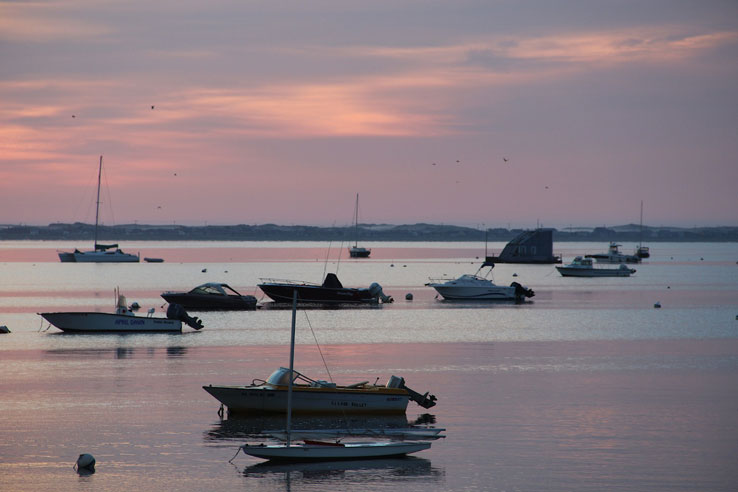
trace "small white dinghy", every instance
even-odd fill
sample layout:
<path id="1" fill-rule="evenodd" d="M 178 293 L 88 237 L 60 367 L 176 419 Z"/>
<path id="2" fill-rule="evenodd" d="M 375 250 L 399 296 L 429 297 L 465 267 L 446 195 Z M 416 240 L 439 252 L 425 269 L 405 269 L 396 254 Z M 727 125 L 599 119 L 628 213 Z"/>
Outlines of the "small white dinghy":
<path id="1" fill-rule="evenodd" d="M 286 442 L 277 444 L 245 444 L 239 447 L 245 454 L 272 461 L 327 461 L 393 457 L 406 455 L 427 449 L 431 447 L 431 443 L 427 441 L 388 441 L 384 442 L 368 441 L 347 443 L 322 441 L 306 439 L 301 443 L 292 443 L 292 433 L 298 435 L 300 431 L 291 429 L 292 400 L 292 382 L 294 378 L 290 376 L 289 380 L 287 402 Z M 293 294 L 293 299 L 289 371 L 293 374 L 297 296 L 296 289 Z"/>
<path id="2" fill-rule="evenodd" d="M 256 457 L 270 460 L 295 461 L 326 461 L 356 459 L 383 458 L 406 455 L 430 448 L 431 442 L 390 441 L 386 442 L 364 442 L 342 443 L 306 440 L 302 443 L 292 443 L 268 445 L 263 444 L 255 445 L 246 444 L 241 446 L 244 453 Z"/>

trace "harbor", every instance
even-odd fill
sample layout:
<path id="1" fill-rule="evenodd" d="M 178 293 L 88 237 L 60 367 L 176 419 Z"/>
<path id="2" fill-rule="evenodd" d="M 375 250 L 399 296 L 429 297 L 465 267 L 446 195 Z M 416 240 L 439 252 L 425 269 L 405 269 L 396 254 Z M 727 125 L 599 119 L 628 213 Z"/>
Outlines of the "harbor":
<path id="1" fill-rule="evenodd" d="M 261 260 L 265 244 L 134 243 L 130 246 L 168 259 L 195 254 L 206 261 L 165 262 L 160 264 L 87 265 L 59 263 L 54 256 L 56 245 L 42 242 L 2 243 L 0 250 L 7 260 L 32 248 L 37 259 L 0 262 L 8 285 L 0 297 L 0 312 L 11 333 L 0 335 L 0 357 L 6 364 L 0 390 L 3 415 L 0 476 L 3 491 L 141 488 L 147 490 L 199 490 L 326 488 L 339 476 L 343 490 L 534 490 L 589 490 L 614 486 L 643 490 L 728 490 L 737 477 L 732 463 L 738 431 L 734 417 L 738 394 L 733 383 L 738 372 L 736 249 L 732 243 L 661 244 L 629 279 L 567 279 L 557 274 L 554 265 L 497 265 L 496 281 L 516 278 L 536 289 L 536 296 L 524 304 L 444 301 L 422 282 L 430 274 L 446 273 L 450 279 L 478 263 L 479 245 L 448 243 L 420 246 L 410 243 L 371 243 L 373 260 L 347 260 L 318 261 L 319 244 L 283 243 L 277 248 L 288 261 Z M 344 425 L 359 427 L 438 426 L 448 435 L 420 454 L 401 459 L 267 467 L 254 458 L 241 456 L 229 463 L 239 447 L 263 430 L 283 427 L 283 416 L 219 416 L 219 403 L 201 388 L 209 384 L 248 384 L 284 365 L 288 352 L 290 308 L 273 305 L 255 287 L 261 275 L 320 277 L 325 268 L 358 285 L 381 279 L 386 292 L 399 299 L 391 304 L 326 309 L 312 308 L 298 312 L 296 369 L 315 378 L 328 379 L 323 358 L 337 384 L 402 375 L 412 387 L 437 395 L 437 404 L 427 410 L 412 404 L 402 416 L 295 417 L 294 426 L 305 428 Z M 36 313 L 44 306 L 73 306 L 80 310 L 108 310 L 114 296 L 108 277 L 143 308 L 162 306 L 161 291 L 224 278 L 242 294 L 256 294 L 264 306 L 254 311 L 197 312 L 206 328 L 174 334 L 91 335 L 65 334 L 48 327 Z M 96 473 L 82 478 L 71 469 L 80 453 L 91 453 L 97 460 Z M 601 244 L 575 243 L 557 248 L 566 258 L 596 250 Z"/>

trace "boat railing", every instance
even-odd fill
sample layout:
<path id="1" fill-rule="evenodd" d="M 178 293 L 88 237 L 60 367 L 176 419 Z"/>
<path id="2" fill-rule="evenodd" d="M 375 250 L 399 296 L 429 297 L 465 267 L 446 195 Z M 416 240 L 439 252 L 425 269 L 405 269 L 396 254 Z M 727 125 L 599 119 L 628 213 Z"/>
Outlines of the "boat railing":
<path id="1" fill-rule="evenodd" d="M 260 278 L 260 283 L 276 283 L 280 284 L 299 285 L 307 285 L 320 286 L 321 284 L 306 281 L 294 280 L 285 279 L 265 278 Z"/>
<path id="2" fill-rule="evenodd" d="M 479 280 L 484 280 L 484 278 L 480 276 L 473 274 L 464 274 L 459 277 L 455 278 L 451 277 L 447 277 L 437 278 L 429 277 L 429 282 L 425 285 L 432 284 L 442 284 L 446 283 L 450 281 L 455 281 L 464 279 Z"/>

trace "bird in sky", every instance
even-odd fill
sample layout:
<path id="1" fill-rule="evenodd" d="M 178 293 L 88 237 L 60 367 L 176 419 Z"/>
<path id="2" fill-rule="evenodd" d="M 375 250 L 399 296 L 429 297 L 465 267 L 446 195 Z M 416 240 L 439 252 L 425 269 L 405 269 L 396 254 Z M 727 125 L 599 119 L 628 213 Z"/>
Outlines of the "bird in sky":
<path id="1" fill-rule="evenodd" d="M 503 161 L 506 162 L 508 162 L 508 158 L 504 157 L 503 156 Z"/>

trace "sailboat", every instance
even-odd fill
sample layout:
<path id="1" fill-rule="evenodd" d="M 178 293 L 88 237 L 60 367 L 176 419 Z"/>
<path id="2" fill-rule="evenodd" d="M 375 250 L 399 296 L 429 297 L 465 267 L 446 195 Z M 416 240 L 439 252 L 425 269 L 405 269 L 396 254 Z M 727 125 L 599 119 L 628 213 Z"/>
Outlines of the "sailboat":
<path id="1" fill-rule="evenodd" d="M 650 252 L 649 247 L 642 245 L 643 233 L 643 202 L 641 199 L 640 210 L 640 232 L 639 243 L 636 249 L 636 256 L 640 258 L 650 258 Z"/>
<path id="2" fill-rule="evenodd" d="M 351 258 L 365 258 L 370 256 L 371 250 L 363 247 L 358 247 L 358 221 L 359 199 L 359 195 L 357 192 L 356 199 L 354 219 L 354 234 L 355 244 L 349 248 L 349 254 Z"/>
<path id="3" fill-rule="evenodd" d="M 140 256 L 124 252 L 118 248 L 118 244 L 104 244 L 98 243 L 99 210 L 100 204 L 100 193 L 102 160 L 102 156 L 100 156 L 97 185 L 96 214 L 95 218 L 94 239 L 94 250 L 90 251 L 80 251 L 76 249 L 72 252 L 59 252 L 58 255 L 61 262 L 100 263 L 114 262 L 118 263 L 125 262 L 140 262 Z"/>
<path id="4" fill-rule="evenodd" d="M 264 459 L 275 461 L 326 461 L 392 457 L 405 455 L 427 449 L 431 447 L 431 443 L 427 441 L 368 441 L 345 443 L 334 441 L 322 441 L 305 439 L 300 443 L 292 443 L 292 432 L 300 433 L 291 429 L 292 405 L 292 376 L 289 380 L 287 400 L 286 442 L 278 444 L 245 444 L 239 447 L 245 454 Z M 295 338 L 297 298 L 297 290 L 293 295 L 289 372 L 293 373 Z"/>

